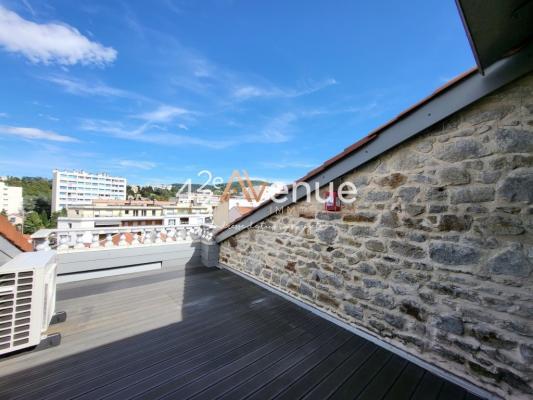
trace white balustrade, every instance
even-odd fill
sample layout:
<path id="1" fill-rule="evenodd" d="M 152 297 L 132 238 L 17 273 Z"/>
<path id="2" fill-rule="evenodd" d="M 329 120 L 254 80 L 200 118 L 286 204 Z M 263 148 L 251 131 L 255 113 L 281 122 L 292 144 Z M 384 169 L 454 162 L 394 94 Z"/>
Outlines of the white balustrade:
<path id="1" fill-rule="evenodd" d="M 148 244 L 152 244 L 152 230 L 150 229 L 146 229 L 144 240 L 143 244 L 148 245 Z"/>
<path id="2" fill-rule="evenodd" d="M 128 244 L 126 240 L 126 236 L 124 232 L 122 232 L 119 237 L 118 247 L 119 246 L 126 246 Z"/>
<path id="3" fill-rule="evenodd" d="M 156 244 L 160 244 L 163 243 L 162 236 L 162 230 L 160 229 L 155 229 L 155 242 Z"/>
<path id="4" fill-rule="evenodd" d="M 213 236 L 214 226 L 208 225 L 197 226 L 185 225 L 172 225 L 162 226 L 117 227 L 113 228 L 107 227 L 87 229 L 53 230 L 48 231 L 46 236 L 41 236 L 38 243 L 34 243 L 36 251 L 55 249 L 61 252 L 68 251 L 97 251 L 106 248 L 122 248 L 132 246 L 139 246 L 162 245 L 193 242 L 200 240 L 211 240 Z"/>
<path id="5" fill-rule="evenodd" d="M 99 238 L 99 234 L 97 232 L 93 232 L 95 233 L 92 233 L 92 241 L 90 247 L 92 248 L 96 248 L 100 247 Z"/>
<path id="6" fill-rule="evenodd" d="M 63 232 L 58 235 L 59 237 L 59 241 L 58 250 L 65 250 L 69 248 L 70 235 L 67 233 Z"/>
<path id="7" fill-rule="evenodd" d="M 142 235 L 142 233 L 140 234 L 136 231 L 132 231 L 132 237 L 131 246 L 138 246 L 142 243 L 139 240 L 140 235 Z"/>
<path id="8" fill-rule="evenodd" d="M 82 232 L 80 233 L 76 233 L 76 243 L 74 247 L 76 249 L 84 249 L 85 247 L 84 241 L 83 239 L 84 233 Z"/>
<path id="9" fill-rule="evenodd" d="M 109 232 L 106 236 L 104 246 L 107 247 L 113 247 L 114 245 L 112 239 L 112 234 L 110 233 Z"/>

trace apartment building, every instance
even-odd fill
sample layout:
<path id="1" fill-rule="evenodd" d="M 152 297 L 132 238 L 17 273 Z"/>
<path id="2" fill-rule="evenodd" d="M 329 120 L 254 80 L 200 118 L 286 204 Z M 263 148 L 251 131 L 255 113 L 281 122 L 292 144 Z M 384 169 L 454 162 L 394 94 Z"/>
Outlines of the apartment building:
<path id="1" fill-rule="evenodd" d="M 97 199 L 118 200 L 126 200 L 126 178 L 111 176 L 105 173 L 94 174 L 83 171 L 67 171 L 53 170 L 53 176 L 52 199 L 52 211 L 59 211 L 64 208 L 67 209 L 73 206 L 91 205 L 93 200 Z"/>
<path id="2" fill-rule="evenodd" d="M 95 200 L 89 205 L 80 205 L 72 206 L 67 209 L 67 216 L 58 218 L 58 229 L 72 229 L 139 226 L 150 225 L 200 225 L 204 223 L 210 223 L 212 219 L 212 210 L 210 205 L 197 205 L 184 204 L 176 202 L 162 201 L 128 200 L 124 201 L 118 200 Z"/>
<path id="3" fill-rule="evenodd" d="M 193 192 L 188 192 L 178 193 L 176 196 L 176 201 L 181 204 L 204 205 L 209 205 L 214 208 L 219 204 L 220 200 L 220 196 L 214 194 L 211 190 L 207 189 L 199 189 Z"/>
<path id="4" fill-rule="evenodd" d="M 9 186 L 0 181 L 0 211 L 5 210 L 8 215 L 20 214 L 23 208 L 23 204 L 22 187 Z"/>

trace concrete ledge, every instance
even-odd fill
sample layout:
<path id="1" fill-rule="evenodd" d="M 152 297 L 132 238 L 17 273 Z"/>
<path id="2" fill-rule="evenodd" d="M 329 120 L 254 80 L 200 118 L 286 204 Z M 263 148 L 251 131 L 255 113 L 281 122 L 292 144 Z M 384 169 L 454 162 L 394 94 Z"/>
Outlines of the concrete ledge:
<path id="1" fill-rule="evenodd" d="M 132 267 L 138 267 L 142 265 L 149 265 L 157 263 L 163 267 L 170 265 L 183 264 L 200 264 L 200 242 L 192 243 L 168 244 L 133 247 L 116 247 L 94 251 L 83 251 L 60 253 L 57 256 L 58 270 L 58 275 L 85 273 L 93 271 L 119 269 L 128 274 L 128 268 L 132 268 L 131 272 L 138 272 Z"/>

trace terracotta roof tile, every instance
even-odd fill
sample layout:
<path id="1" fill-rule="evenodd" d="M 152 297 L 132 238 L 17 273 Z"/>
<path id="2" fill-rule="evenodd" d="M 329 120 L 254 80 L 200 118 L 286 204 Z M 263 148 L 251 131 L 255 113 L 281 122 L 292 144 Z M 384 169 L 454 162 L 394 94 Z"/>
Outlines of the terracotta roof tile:
<path id="1" fill-rule="evenodd" d="M 9 221 L 4 215 L 0 215 L 0 236 L 4 237 L 4 238 L 22 251 L 27 252 L 33 251 L 32 244 L 28 241 L 27 237 L 17 230 Z"/>

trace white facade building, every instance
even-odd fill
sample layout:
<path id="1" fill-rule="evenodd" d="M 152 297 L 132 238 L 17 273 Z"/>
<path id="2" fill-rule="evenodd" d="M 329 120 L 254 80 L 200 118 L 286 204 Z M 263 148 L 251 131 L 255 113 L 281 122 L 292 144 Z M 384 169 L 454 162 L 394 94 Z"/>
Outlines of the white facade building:
<path id="1" fill-rule="evenodd" d="M 97 199 L 118 200 L 126 200 L 126 188 L 127 182 L 125 178 L 111 176 L 105 173 L 93 174 L 82 171 L 65 171 L 53 170 L 52 200 L 52 211 L 59 211 L 64 208 L 68 209 L 70 206 L 91 205 L 93 200 Z"/>
<path id="2" fill-rule="evenodd" d="M 0 211 L 5 210 L 8 215 L 18 214 L 22 214 L 23 204 L 22 187 L 7 186 L 4 182 L 0 182 Z"/>
<path id="3" fill-rule="evenodd" d="M 153 186 L 151 187 L 155 189 L 168 190 L 172 190 L 172 184 L 151 184 L 146 186 Z"/>
<path id="4" fill-rule="evenodd" d="M 159 225 L 200 225 L 212 222 L 212 209 L 208 206 L 192 206 L 164 201 L 145 201 L 129 200 L 125 201 L 109 200 L 96 200 L 90 205 L 71 206 L 67 211 L 67 217 L 58 217 L 58 229 L 106 228 L 113 227 L 129 227 Z"/>
<path id="5" fill-rule="evenodd" d="M 204 205 L 208 205 L 214 208 L 220 203 L 220 196 L 214 195 L 212 191 L 208 189 L 199 190 L 193 192 L 189 192 L 177 193 L 176 197 L 176 201 L 181 204 Z"/>

